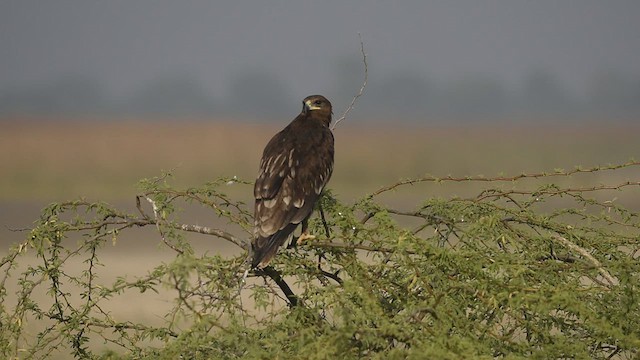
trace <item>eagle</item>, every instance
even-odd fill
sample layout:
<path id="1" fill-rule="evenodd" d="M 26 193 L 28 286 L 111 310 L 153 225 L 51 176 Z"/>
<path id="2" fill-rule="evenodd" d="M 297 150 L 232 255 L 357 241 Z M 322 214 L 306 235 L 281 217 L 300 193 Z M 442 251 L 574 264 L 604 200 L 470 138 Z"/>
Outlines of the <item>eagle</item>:
<path id="1" fill-rule="evenodd" d="M 332 106 L 329 100 L 320 95 L 312 95 L 304 99 L 301 113 L 287 126 L 270 140 L 264 149 L 254 189 L 255 204 L 254 211 L 254 235 L 252 243 L 252 268 L 259 269 L 266 267 L 282 245 L 291 241 L 295 229 L 302 223 L 301 234 L 297 242 L 315 237 L 307 233 L 307 222 L 321 193 L 332 175 L 334 160 L 334 138 L 329 126 L 332 119 Z"/>

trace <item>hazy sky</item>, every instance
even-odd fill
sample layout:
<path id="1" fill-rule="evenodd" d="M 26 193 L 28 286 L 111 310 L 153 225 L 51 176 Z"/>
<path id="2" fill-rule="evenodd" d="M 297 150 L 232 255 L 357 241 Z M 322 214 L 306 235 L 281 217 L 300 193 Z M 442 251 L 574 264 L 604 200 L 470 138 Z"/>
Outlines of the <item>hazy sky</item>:
<path id="1" fill-rule="evenodd" d="M 74 73 L 99 78 L 110 92 L 126 94 L 136 91 L 151 79 L 172 74 L 182 74 L 198 79 L 215 96 L 221 96 L 239 70 L 269 71 L 285 84 L 292 94 L 326 93 L 335 79 L 336 63 L 359 58 L 358 32 L 363 33 L 372 75 L 401 70 L 417 70 L 432 78 L 447 80 L 466 73 L 478 73 L 496 77 L 507 83 L 519 82 L 527 71 L 536 68 L 550 69 L 575 90 L 582 90 L 594 72 L 611 69 L 640 78 L 640 0 L 533 0 L 347 1 L 283 1 L 111 0 L 107 1 L 77 0 L 1 0 L 0 5 L 0 88 L 29 86 Z"/>

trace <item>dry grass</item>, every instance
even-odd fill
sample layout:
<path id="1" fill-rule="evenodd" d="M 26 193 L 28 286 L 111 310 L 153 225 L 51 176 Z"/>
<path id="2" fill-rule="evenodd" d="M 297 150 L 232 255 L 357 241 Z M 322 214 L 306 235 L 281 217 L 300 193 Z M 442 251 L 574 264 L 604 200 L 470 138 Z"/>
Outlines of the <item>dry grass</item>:
<path id="1" fill-rule="evenodd" d="M 257 125 L 227 121 L 167 122 L 120 121 L 116 122 L 75 121 L 67 122 L 16 121 L 1 123 L 0 142 L 0 160 L 3 175 L 0 179 L 0 200 L 60 200 L 82 196 L 112 200 L 130 199 L 135 193 L 135 185 L 139 179 L 159 175 L 162 170 L 173 170 L 179 184 L 195 185 L 223 176 L 237 176 L 249 180 L 254 179 L 262 148 L 273 134 L 287 124 Z M 336 130 L 336 169 L 330 186 L 348 198 L 356 198 L 399 179 L 430 174 L 438 176 L 492 175 L 539 171 L 624 162 L 638 155 L 637 136 L 640 126 L 569 126 L 559 127 L 543 126 L 513 127 L 483 125 L 420 127 L 385 126 L 348 123 Z"/>

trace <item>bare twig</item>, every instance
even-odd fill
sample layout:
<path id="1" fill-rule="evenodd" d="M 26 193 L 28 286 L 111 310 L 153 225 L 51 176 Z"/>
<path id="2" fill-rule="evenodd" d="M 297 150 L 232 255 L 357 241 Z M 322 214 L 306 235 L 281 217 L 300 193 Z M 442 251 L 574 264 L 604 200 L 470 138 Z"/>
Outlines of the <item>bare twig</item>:
<path id="1" fill-rule="evenodd" d="M 367 56 L 364 49 L 364 44 L 362 36 L 359 32 L 358 34 L 360 41 L 360 48 L 362 56 L 364 67 L 364 79 L 361 87 L 359 91 L 352 99 L 350 104 L 339 119 L 335 121 L 330 130 L 334 130 L 340 122 L 344 120 L 349 113 L 354 107 L 358 99 L 362 96 L 367 85 L 368 77 L 368 69 Z"/>
<path id="2" fill-rule="evenodd" d="M 192 232 L 207 235 L 212 235 L 228 241 L 245 250 L 247 249 L 247 242 L 242 240 L 230 233 L 223 230 L 205 226 L 170 222 L 166 222 L 164 225 L 173 229 L 188 232 Z M 121 218 L 123 219 L 118 219 L 103 221 L 99 223 L 91 224 L 82 224 L 72 227 L 71 230 L 78 231 L 96 229 L 109 225 L 119 225 L 118 231 L 130 227 L 136 226 L 143 227 L 149 225 L 154 225 L 158 226 L 158 221 L 151 218 L 141 219 Z"/>
<path id="3" fill-rule="evenodd" d="M 610 286 L 615 286 L 618 282 L 603 266 L 602 264 L 585 249 L 559 235 L 555 235 L 554 238 L 558 241 L 564 246 L 578 253 L 587 259 L 600 273 L 604 279 L 608 282 Z"/>
<path id="4" fill-rule="evenodd" d="M 196 316 L 198 320 L 202 320 L 202 316 L 199 311 L 196 310 L 189 302 L 183 291 L 180 286 L 180 282 L 178 278 L 175 273 L 171 273 L 174 283 L 174 290 L 176 290 L 179 299 L 181 303 L 183 303 L 192 313 L 192 314 Z"/>
<path id="5" fill-rule="evenodd" d="M 635 186 L 640 186 L 640 181 L 626 181 L 621 183 L 613 185 L 600 185 L 589 187 L 565 188 L 561 188 L 549 190 L 518 190 L 498 191 L 490 193 L 486 191 L 474 198 L 469 200 L 481 201 L 487 198 L 494 198 L 507 197 L 519 207 L 522 208 L 519 204 L 509 197 L 509 195 L 534 195 L 541 196 L 545 195 L 554 196 L 573 193 L 578 193 L 580 194 L 590 192 L 596 192 L 606 190 L 620 190 L 626 187 Z"/>
<path id="6" fill-rule="evenodd" d="M 308 243 L 304 243 L 304 246 L 308 246 L 314 248 L 330 248 L 348 250 L 360 250 L 372 252 L 389 253 L 393 253 L 397 251 L 397 249 L 394 249 L 382 247 L 377 247 L 364 245 L 343 243 L 335 242 L 310 242 Z M 409 254 L 416 254 L 416 252 L 409 250 L 403 250 L 404 253 Z"/>
<path id="7" fill-rule="evenodd" d="M 640 161 L 631 161 L 626 164 L 587 168 L 578 168 L 568 171 L 544 172 L 527 174 L 525 173 L 513 176 L 502 176 L 494 177 L 474 176 L 458 177 L 448 176 L 444 177 L 426 176 L 421 178 L 407 179 L 399 181 L 391 185 L 383 187 L 372 193 L 369 197 L 374 197 L 388 191 L 393 190 L 401 186 L 407 185 L 411 185 L 424 182 L 432 182 L 436 183 L 443 182 L 512 182 L 524 179 L 535 179 L 561 176 L 566 177 L 576 174 L 593 173 L 601 171 L 612 170 L 635 166 L 640 166 Z M 628 182 L 612 189 L 617 189 L 624 186 L 638 185 L 638 182 Z M 582 191 L 577 188 L 576 191 Z M 594 190 L 602 190 L 597 188 Z"/>
<path id="8" fill-rule="evenodd" d="M 188 224 L 180 224 L 172 225 L 170 224 L 169 226 L 185 231 L 192 232 L 196 232 L 202 234 L 209 235 L 213 235 L 218 237 L 229 241 L 233 243 L 239 247 L 246 250 L 247 246 L 246 242 L 223 230 L 203 226 Z"/>
<path id="9" fill-rule="evenodd" d="M 82 325 L 86 327 L 97 327 L 106 329 L 123 330 L 154 331 L 163 332 L 170 336 L 175 338 L 179 336 L 177 333 L 167 328 L 155 328 L 129 322 L 116 322 L 110 319 L 107 320 L 111 322 L 105 322 L 95 318 L 88 320 L 82 320 L 78 321 L 78 325 Z M 53 315 L 45 312 L 42 315 L 52 320 L 59 321 L 66 324 L 70 323 L 73 319 L 69 317 L 61 318 L 57 315 Z"/>
<path id="10" fill-rule="evenodd" d="M 321 203 L 318 203 L 318 208 L 321 218 L 325 231 L 326 235 L 328 238 L 332 235 L 330 235 L 330 230 L 326 220 L 325 216 Z"/>
<path id="11" fill-rule="evenodd" d="M 335 272 L 334 273 L 328 272 L 324 270 L 319 266 L 318 265 L 318 269 L 322 275 L 333 280 L 339 284 L 339 285 L 343 285 L 343 281 L 338 275 L 340 271 L 341 270 L 338 270 Z"/>
<path id="12" fill-rule="evenodd" d="M 29 228 L 12 228 L 6 225 L 4 225 L 5 229 L 6 229 L 11 232 L 23 232 L 30 231 L 33 229 Z"/>
<path id="13" fill-rule="evenodd" d="M 184 254 L 184 251 L 174 246 L 174 245 L 167 241 L 163 231 L 161 228 L 160 224 L 161 218 L 159 215 L 159 210 L 156 203 L 151 198 L 147 196 L 146 198 L 147 200 L 152 206 L 155 219 L 155 223 L 158 230 L 161 236 L 163 242 L 170 248 L 180 254 Z"/>
<path id="14" fill-rule="evenodd" d="M 289 307 L 293 308 L 299 305 L 299 300 L 298 298 L 283 278 L 280 272 L 271 266 L 266 266 L 265 268 L 261 269 L 255 271 L 257 275 L 265 275 L 271 278 L 280 288 L 286 297 L 289 302 Z"/>
<path id="15" fill-rule="evenodd" d="M 144 194 L 147 196 L 154 194 L 158 194 L 171 195 L 168 202 L 172 202 L 178 198 L 184 198 L 196 201 L 202 204 L 209 206 L 215 210 L 220 213 L 224 213 L 226 211 L 222 209 L 221 205 L 205 197 L 199 196 L 188 191 L 180 191 L 169 189 L 165 189 L 157 192 L 151 192 Z M 229 213 L 227 216 L 233 221 L 241 225 L 246 225 L 246 221 L 243 217 Z M 227 199 L 220 199 L 227 205 L 234 206 L 229 203 Z M 240 208 L 236 206 L 237 209 L 240 210 Z"/>
<path id="16" fill-rule="evenodd" d="M 140 198 L 142 197 L 139 195 L 137 196 L 136 197 L 136 207 L 141 215 L 144 219 L 150 219 L 150 218 L 146 213 L 142 207 Z"/>

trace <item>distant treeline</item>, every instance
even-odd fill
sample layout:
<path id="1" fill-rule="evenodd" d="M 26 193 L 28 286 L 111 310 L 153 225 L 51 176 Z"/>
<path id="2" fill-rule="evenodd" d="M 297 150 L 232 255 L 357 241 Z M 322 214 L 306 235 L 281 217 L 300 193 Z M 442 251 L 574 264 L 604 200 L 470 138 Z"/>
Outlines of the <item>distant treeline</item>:
<path id="1" fill-rule="evenodd" d="M 369 74 L 369 84 L 357 107 L 357 115 L 415 119 L 427 117 L 438 118 L 472 119 L 504 117 L 514 115 L 576 118 L 585 116 L 596 117 L 603 115 L 632 119 L 640 114 L 640 78 L 632 78 L 616 71 L 601 72 L 593 76 L 587 89 L 582 95 L 570 91 L 560 79 L 550 72 L 540 69 L 528 73 L 517 86 L 508 86 L 493 77 L 471 74 L 447 82 L 431 80 L 415 72 L 403 71 L 392 73 Z M 291 113 L 292 100 L 308 94 L 296 96 L 288 91 L 287 85 L 267 71 L 239 72 L 227 86 L 224 96 L 216 96 L 208 92 L 198 80 L 181 75 L 158 78 L 142 86 L 140 90 L 123 98 L 107 92 L 100 81 L 89 77 L 75 76 L 64 77 L 51 82 L 24 88 L 0 88 L 0 116 L 5 117 L 17 114 L 46 115 L 157 115 L 180 116 L 247 116 L 253 119 L 269 119 Z M 334 80 L 333 92 L 327 94 L 334 100 L 334 105 L 346 105 L 360 87 L 362 74 L 361 64 L 345 64 Z"/>

